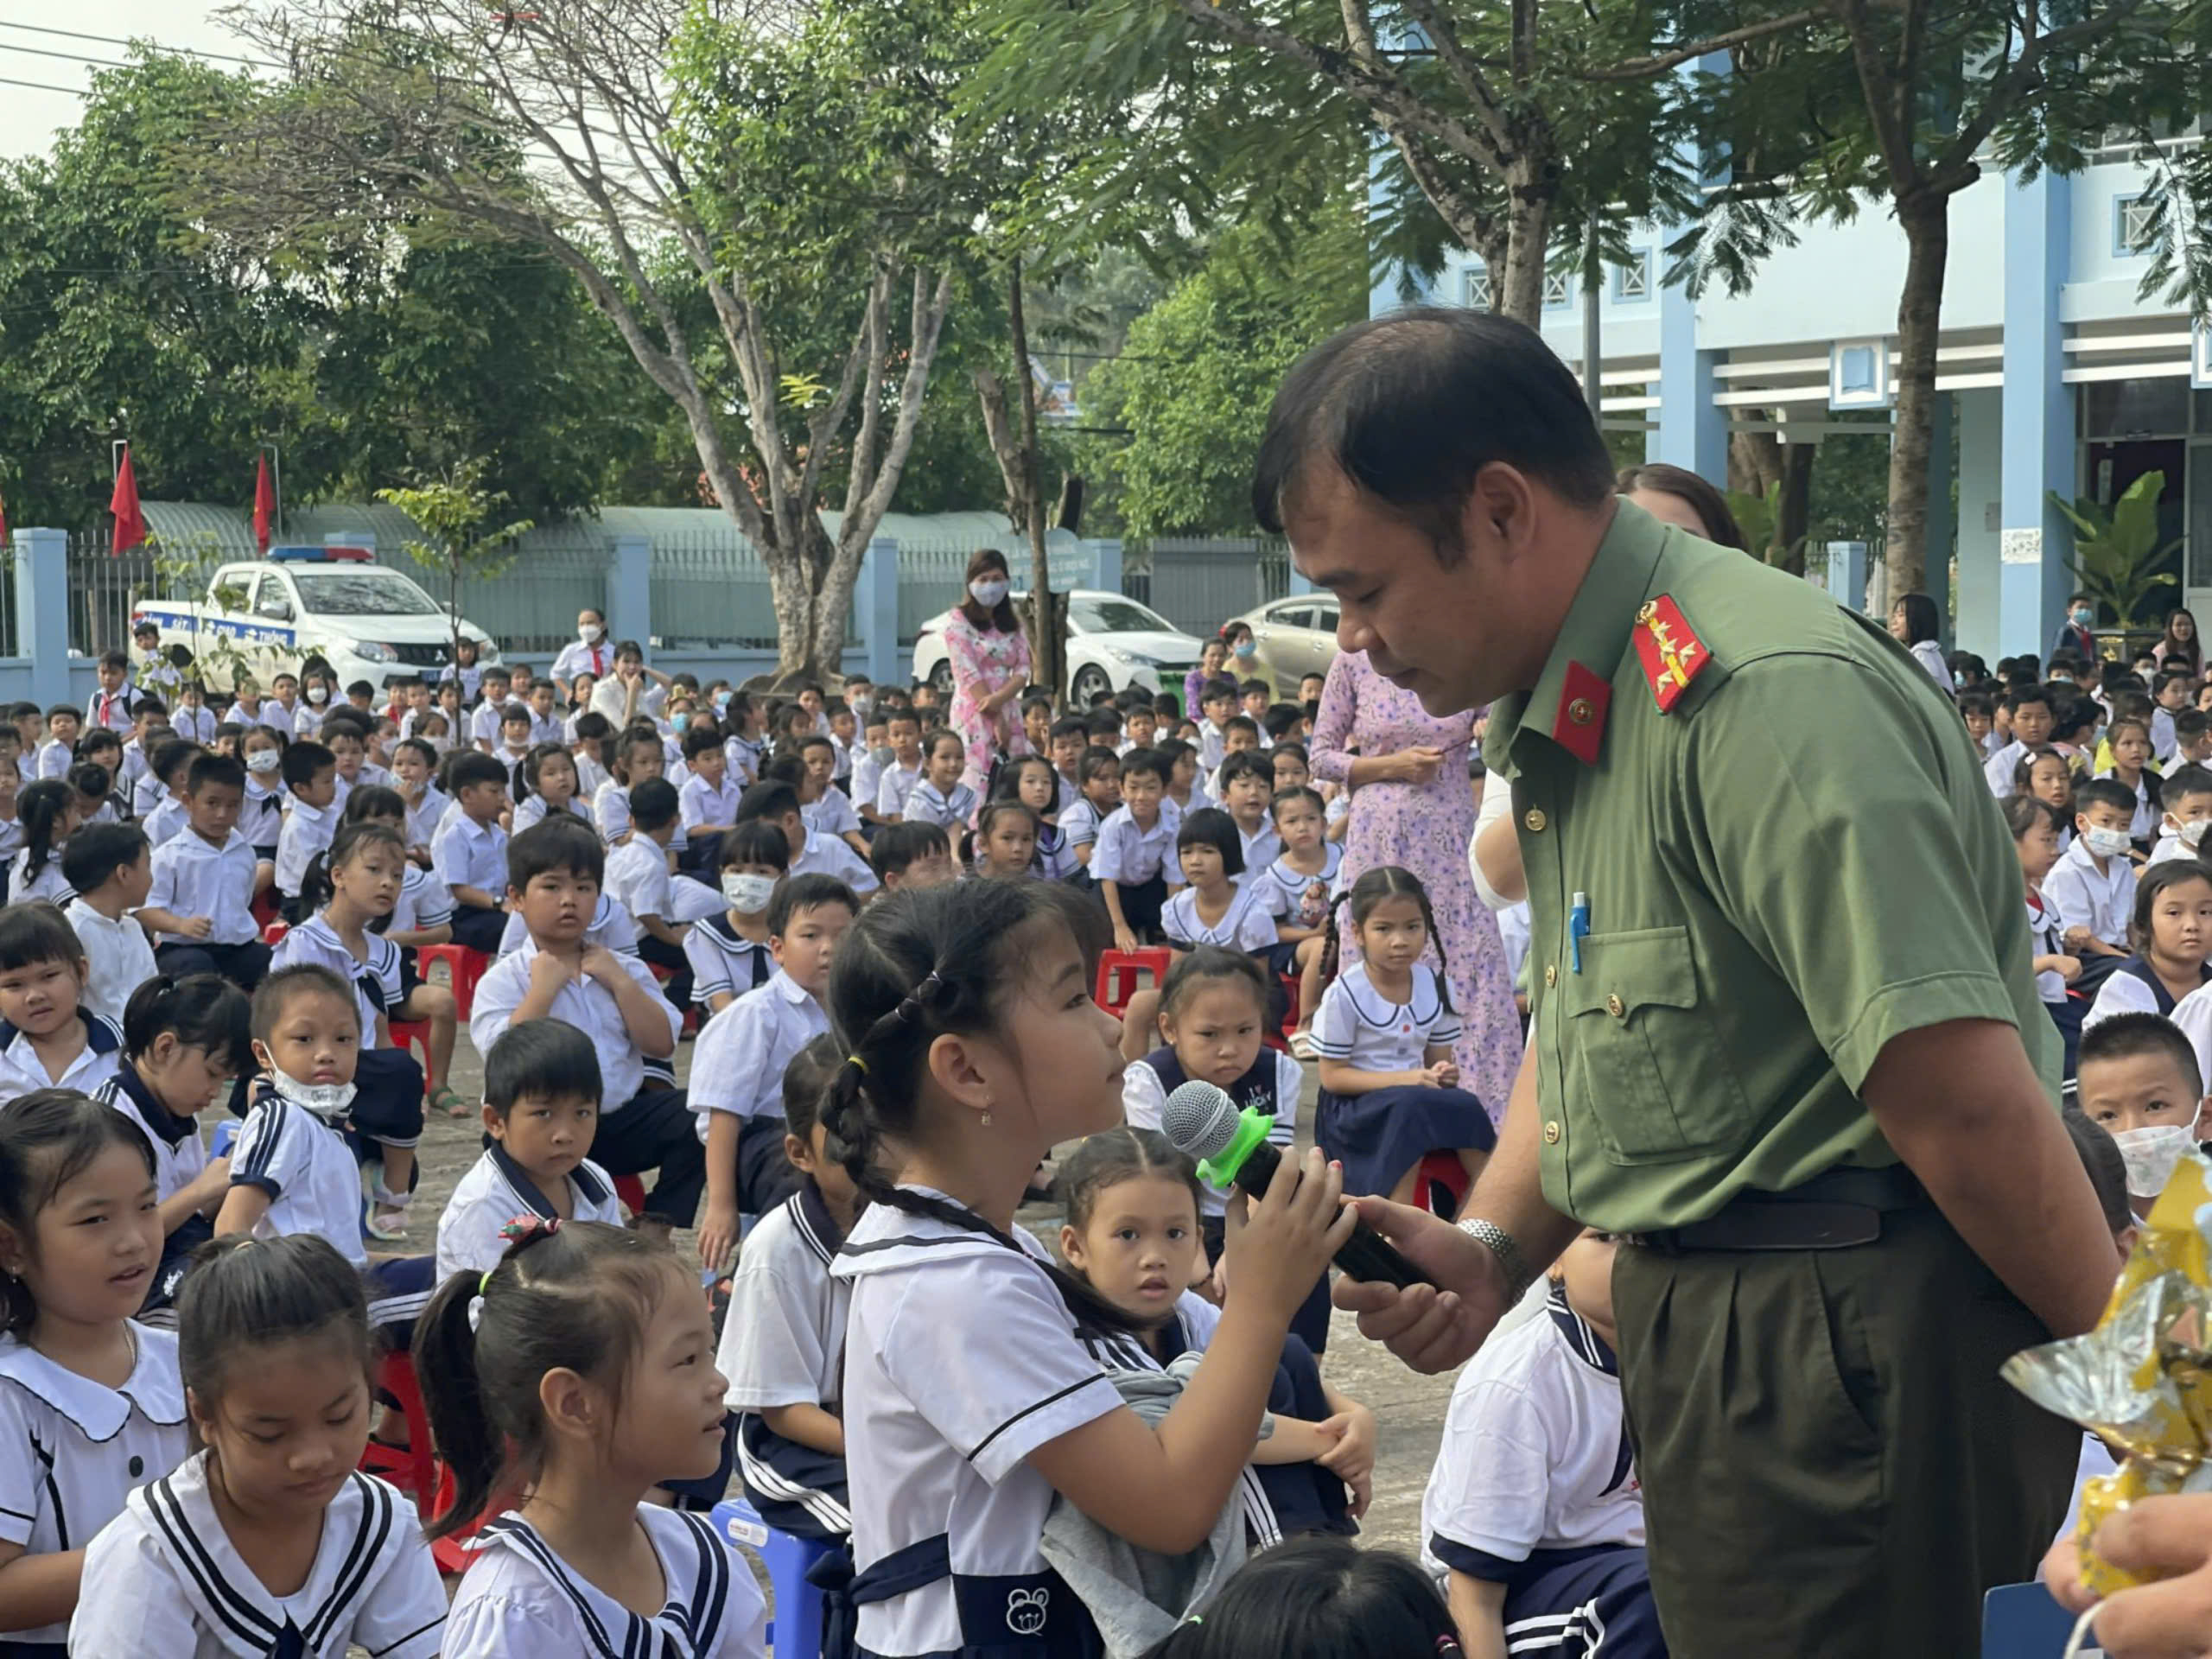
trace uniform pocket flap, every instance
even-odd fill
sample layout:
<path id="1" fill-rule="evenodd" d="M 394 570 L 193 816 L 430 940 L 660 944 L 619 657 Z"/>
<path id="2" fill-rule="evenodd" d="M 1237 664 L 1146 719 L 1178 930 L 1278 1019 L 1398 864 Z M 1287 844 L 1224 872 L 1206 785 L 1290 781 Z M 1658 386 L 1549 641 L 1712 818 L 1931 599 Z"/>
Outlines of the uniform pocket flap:
<path id="1" fill-rule="evenodd" d="M 1699 1006 L 1697 979 L 1687 928 L 1676 926 L 1586 936 L 1581 942 L 1581 972 L 1562 976 L 1574 1015 L 1598 1014 L 1624 1020 L 1643 1007 L 1662 1007 L 1687 1009 Z"/>

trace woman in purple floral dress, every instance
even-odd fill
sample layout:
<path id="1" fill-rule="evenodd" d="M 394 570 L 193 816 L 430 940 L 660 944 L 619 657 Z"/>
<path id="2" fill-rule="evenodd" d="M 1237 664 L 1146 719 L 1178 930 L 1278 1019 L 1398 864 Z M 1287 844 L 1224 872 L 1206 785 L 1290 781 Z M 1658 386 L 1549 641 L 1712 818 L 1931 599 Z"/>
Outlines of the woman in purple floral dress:
<path id="1" fill-rule="evenodd" d="M 944 634 L 953 683 L 948 722 L 962 739 L 967 758 L 963 782 L 982 797 L 994 761 L 1029 753 L 1015 702 L 1031 675 L 1031 652 L 1009 599 L 1010 580 L 1007 560 L 996 549 L 983 549 L 972 557 L 967 569 L 963 601 L 948 614 Z"/>
<path id="2" fill-rule="evenodd" d="M 1454 1055 L 1464 1087 L 1478 1096 L 1494 1125 L 1502 1120 L 1522 1053 L 1522 1039 L 1505 952 L 1495 918 L 1476 896 L 1467 861 L 1477 810 L 1467 767 L 1475 715 L 1431 717 L 1414 694 L 1399 690 L 1373 671 L 1364 652 L 1338 654 L 1328 672 L 1310 746 L 1313 776 L 1352 790 L 1339 893 L 1372 867 L 1397 864 L 1415 874 L 1428 893 L 1445 952 L 1450 995 L 1464 1026 Z M 1357 941 L 1348 928 L 1342 941 L 1345 959 L 1357 960 Z"/>

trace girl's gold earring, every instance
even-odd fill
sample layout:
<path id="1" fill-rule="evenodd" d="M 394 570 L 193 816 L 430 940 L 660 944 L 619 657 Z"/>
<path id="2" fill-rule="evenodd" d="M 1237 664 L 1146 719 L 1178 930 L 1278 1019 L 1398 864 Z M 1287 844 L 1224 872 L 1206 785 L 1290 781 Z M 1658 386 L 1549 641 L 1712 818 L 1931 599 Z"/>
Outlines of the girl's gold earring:
<path id="1" fill-rule="evenodd" d="M 981 1126 L 986 1128 L 991 1127 L 992 1120 L 991 1113 L 986 1109 L 981 1115 L 980 1121 Z"/>

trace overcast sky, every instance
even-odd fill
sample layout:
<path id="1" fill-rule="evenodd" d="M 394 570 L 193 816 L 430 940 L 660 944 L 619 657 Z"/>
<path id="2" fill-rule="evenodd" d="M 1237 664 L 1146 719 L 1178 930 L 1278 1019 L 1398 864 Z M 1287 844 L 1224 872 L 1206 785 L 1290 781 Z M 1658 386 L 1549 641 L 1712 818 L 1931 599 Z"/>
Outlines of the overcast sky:
<path id="1" fill-rule="evenodd" d="M 75 89 L 86 86 L 93 67 L 79 59 L 118 60 L 124 54 L 120 41 L 143 37 L 167 46 L 238 54 L 245 49 L 236 37 L 213 17 L 218 7 L 209 0 L 0 0 L 0 156 L 16 156 L 40 153 L 49 148 L 55 129 L 75 124 L 82 102 L 72 91 L 41 90 L 11 83 L 33 81 L 51 87 Z M 63 30 L 105 39 L 86 40 L 46 31 Z"/>

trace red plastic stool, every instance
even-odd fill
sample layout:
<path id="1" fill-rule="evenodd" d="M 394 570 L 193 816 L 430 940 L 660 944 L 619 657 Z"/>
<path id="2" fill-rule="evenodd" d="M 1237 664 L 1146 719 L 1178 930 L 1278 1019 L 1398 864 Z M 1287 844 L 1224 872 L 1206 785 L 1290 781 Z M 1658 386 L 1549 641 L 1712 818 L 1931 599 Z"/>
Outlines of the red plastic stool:
<path id="1" fill-rule="evenodd" d="M 612 1177 L 613 1187 L 618 1198 L 632 1217 L 643 1215 L 645 1207 L 645 1189 L 641 1178 L 634 1173 Z"/>
<path id="2" fill-rule="evenodd" d="M 261 936 L 263 942 L 272 948 L 280 944 L 289 931 L 288 925 L 282 919 L 270 921 L 264 926 Z"/>
<path id="3" fill-rule="evenodd" d="M 280 920 L 280 903 L 278 896 L 272 887 L 256 895 L 250 906 L 250 912 L 257 925 L 264 928 Z"/>
<path id="4" fill-rule="evenodd" d="M 409 1430 L 410 1444 L 403 1449 L 371 1439 L 358 1465 L 364 1471 L 378 1475 L 410 1495 L 426 1519 L 437 1512 L 441 1501 L 451 1502 L 450 1483 L 435 1459 L 432 1436 L 411 1356 L 403 1350 L 385 1354 L 378 1363 L 374 1388 L 397 1405 Z"/>
<path id="5" fill-rule="evenodd" d="M 1449 1152 L 1432 1152 L 1423 1158 L 1416 1170 L 1415 1205 L 1448 1218 L 1457 1212 L 1471 1185 L 1465 1168 L 1456 1155 Z M 1442 1211 L 1436 1208 L 1435 1190 L 1440 1186 L 1449 1194 L 1450 1210 Z"/>
<path id="6" fill-rule="evenodd" d="M 1094 995 L 1099 1005 L 1117 1018 L 1122 1017 L 1139 985 L 1139 975 L 1149 972 L 1154 988 L 1163 984 L 1172 962 L 1172 951 L 1163 947 L 1129 951 L 1110 950 L 1101 953 Z"/>
<path id="7" fill-rule="evenodd" d="M 425 1080 L 425 1098 L 435 1092 L 438 1081 L 433 1071 L 429 1044 L 429 1022 L 418 1020 L 388 1020 L 388 1028 L 394 1046 L 403 1051 L 419 1048 Z"/>
<path id="8" fill-rule="evenodd" d="M 417 951 L 418 975 L 423 983 L 435 983 L 430 970 L 433 965 L 442 963 L 446 968 L 448 982 L 454 997 L 458 1019 L 465 1023 L 470 1017 L 475 988 L 491 963 L 486 955 L 458 944 L 448 944 L 420 947 Z"/>

